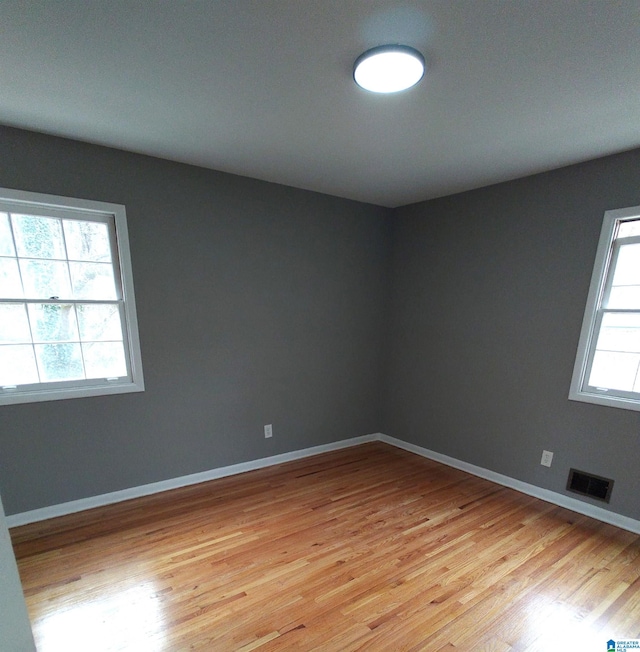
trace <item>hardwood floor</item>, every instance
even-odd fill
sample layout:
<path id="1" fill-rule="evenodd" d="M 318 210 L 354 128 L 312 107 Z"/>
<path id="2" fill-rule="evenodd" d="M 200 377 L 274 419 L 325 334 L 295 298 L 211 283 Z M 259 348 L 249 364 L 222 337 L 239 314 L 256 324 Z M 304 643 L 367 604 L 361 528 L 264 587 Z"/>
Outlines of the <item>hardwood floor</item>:
<path id="1" fill-rule="evenodd" d="M 12 537 L 39 652 L 276 650 L 425 650 L 606 652 L 608 639 L 640 638 L 640 537 L 381 443 L 373 443 L 14 529 Z"/>

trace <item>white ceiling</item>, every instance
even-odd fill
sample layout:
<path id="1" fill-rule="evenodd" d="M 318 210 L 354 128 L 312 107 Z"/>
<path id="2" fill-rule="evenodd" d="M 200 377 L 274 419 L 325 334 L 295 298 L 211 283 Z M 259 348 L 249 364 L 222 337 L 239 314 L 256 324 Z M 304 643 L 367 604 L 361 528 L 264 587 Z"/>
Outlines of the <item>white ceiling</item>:
<path id="1" fill-rule="evenodd" d="M 0 123 L 55 134 L 387 206 L 396 206 L 464 190 L 640 146 L 640 0 L 432 0 L 397 2 L 380 0 L 0 0 Z M 410 45 L 424 52 L 429 70 L 419 86 L 398 95 L 378 96 L 359 89 L 351 79 L 355 57 L 372 46 L 396 42 Z"/>

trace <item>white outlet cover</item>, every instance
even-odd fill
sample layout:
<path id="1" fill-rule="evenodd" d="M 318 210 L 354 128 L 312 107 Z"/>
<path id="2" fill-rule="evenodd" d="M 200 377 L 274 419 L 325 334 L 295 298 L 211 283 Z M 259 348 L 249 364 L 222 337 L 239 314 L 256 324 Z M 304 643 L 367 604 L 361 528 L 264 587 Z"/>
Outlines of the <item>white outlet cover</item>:
<path id="1" fill-rule="evenodd" d="M 264 434 L 265 438 L 270 438 L 273 436 L 272 425 L 273 424 L 268 424 L 264 426 Z"/>
<path id="2" fill-rule="evenodd" d="M 542 456 L 540 464 L 549 467 L 551 467 L 553 456 L 553 452 L 543 450 Z"/>

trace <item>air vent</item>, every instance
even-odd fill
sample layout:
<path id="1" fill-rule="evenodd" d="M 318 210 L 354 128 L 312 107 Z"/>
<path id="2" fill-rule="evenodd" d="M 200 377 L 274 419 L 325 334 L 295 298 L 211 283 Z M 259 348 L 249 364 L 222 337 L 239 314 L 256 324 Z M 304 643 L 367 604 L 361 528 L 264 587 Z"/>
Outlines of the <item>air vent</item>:
<path id="1" fill-rule="evenodd" d="M 572 468 L 570 470 L 566 490 L 576 493 L 594 498 L 608 503 L 609 502 L 614 480 L 586 473 Z"/>

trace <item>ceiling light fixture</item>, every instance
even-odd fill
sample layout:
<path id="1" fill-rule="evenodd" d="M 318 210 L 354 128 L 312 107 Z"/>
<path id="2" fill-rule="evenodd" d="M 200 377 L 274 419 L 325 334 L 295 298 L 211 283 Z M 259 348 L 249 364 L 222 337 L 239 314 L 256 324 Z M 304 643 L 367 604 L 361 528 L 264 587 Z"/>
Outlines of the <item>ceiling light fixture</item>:
<path id="1" fill-rule="evenodd" d="M 365 52 L 355 61 L 353 74 L 355 82 L 361 87 L 369 91 L 380 93 L 393 93 L 407 89 L 415 85 L 422 79 L 425 69 L 425 63 L 423 55 L 412 47 L 401 45 L 383 45 L 371 49 Z"/>

